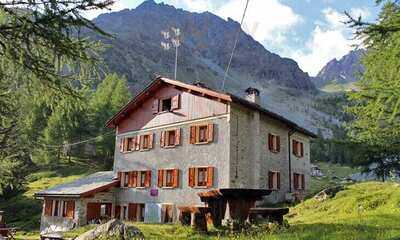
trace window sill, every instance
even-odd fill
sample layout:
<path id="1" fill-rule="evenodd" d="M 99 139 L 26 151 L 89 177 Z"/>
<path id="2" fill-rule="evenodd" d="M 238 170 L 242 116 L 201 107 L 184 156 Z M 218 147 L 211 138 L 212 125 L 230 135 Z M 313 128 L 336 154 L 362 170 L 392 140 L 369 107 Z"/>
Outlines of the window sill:
<path id="1" fill-rule="evenodd" d="M 280 151 L 275 150 L 271 150 L 269 151 L 275 154 L 280 153 Z"/>
<path id="2" fill-rule="evenodd" d="M 211 143 L 209 142 L 196 142 L 193 144 L 198 145 L 205 145 Z"/>
<path id="3" fill-rule="evenodd" d="M 203 186 L 195 186 L 191 188 L 198 189 L 206 189 L 211 187 Z"/>
<path id="4" fill-rule="evenodd" d="M 150 151 L 150 148 L 146 149 L 140 149 L 139 151 L 141 152 Z"/>
<path id="5" fill-rule="evenodd" d="M 161 187 L 161 189 L 175 189 L 177 187 Z"/>
<path id="6" fill-rule="evenodd" d="M 165 146 L 162 148 L 170 149 L 171 148 L 175 148 L 177 146 L 175 145 L 168 145 L 170 146 Z"/>

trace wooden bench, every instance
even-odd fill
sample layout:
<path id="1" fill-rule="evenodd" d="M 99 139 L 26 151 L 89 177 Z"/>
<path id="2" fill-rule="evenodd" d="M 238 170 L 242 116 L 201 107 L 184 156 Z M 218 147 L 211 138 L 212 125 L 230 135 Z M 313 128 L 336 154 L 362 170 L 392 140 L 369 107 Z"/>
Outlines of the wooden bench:
<path id="1" fill-rule="evenodd" d="M 249 218 L 250 222 L 257 222 L 261 220 L 266 220 L 270 222 L 276 222 L 281 225 L 283 222 L 283 216 L 289 212 L 289 208 L 251 208 L 249 212 Z"/>
<path id="2" fill-rule="evenodd" d="M 179 211 L 180 209 L 180 214 L 179 219 L 182 225 L 188 225 L 190 224 L 193 228 L 195 230 L 201 232 L 206 232 L 208 231 L 207 226 L 207 221 L 206 214 L 210 212 L 210 208 L 206 207 L 198 206 L 178 206 Z"/>

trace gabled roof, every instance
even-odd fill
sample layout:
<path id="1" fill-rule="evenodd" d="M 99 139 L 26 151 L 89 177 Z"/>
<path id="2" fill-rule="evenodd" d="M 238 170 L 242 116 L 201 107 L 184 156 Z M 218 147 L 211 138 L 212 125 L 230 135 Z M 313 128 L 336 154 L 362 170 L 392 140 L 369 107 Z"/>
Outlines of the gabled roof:
<path id="1" fill-rule="evenodd" d="M 101 172 L 97 172 L 86 177 L 81 178 L 69 183 L 61 184 L 51 188 L 35 193 L 35 197 L 84 197 L 92 195 L 96 193 L 101 192 L 116 186 L 119 184 L 119 180 L 114 179 L 114 173 L 111 171 L 105 171 Z"/>
<path id="2" fill-rule="evenodd" d="M 114 128 L 120 121 L 132 111 L 141 105 L 141 103 L 151 96 L 156 91 L 161 87 L 167 85 L 171 85 L 175 87 L 192 93 L 201 95 L 218 101 L 227 102 L 233 102 L 256 111 L 260 111 L 260 112 L 280 121 L 288 125 L 292 129 L 307 135 L 311 137 L 318 137 L 314 133 L 306 129 L 301 127 L 292 121 L 280 115 L 262 107 L 259 105 L 242 98 L 226 92 L 221 92 L 213 89 L 207 88 L 185 83 L 179 81 L 166 78 L 162 77 L 158 77 L 140 93 L 136 96 L 130 101 L 117 113 L 113 117 L 106 122 L 106 127 L 110 128 Z"/>

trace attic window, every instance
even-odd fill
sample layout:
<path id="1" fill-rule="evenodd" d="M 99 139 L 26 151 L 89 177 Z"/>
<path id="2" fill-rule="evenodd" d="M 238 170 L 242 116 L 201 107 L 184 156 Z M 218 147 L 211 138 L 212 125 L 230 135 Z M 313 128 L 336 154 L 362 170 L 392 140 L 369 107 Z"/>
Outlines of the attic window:
<path id="1" fill-rule="evenodd" d="M 171 98 L 166 98 L 168 99 L 163 99 L 162 102 L 162 109 L 160 110 L 165 111 L 169 111 L 171 110 L 171 106 L 172 100 Z"/>

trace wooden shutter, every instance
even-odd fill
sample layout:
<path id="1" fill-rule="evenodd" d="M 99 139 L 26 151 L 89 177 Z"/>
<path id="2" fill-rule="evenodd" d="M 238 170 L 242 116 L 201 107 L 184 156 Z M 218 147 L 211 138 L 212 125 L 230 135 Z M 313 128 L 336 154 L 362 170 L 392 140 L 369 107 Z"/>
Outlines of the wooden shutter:
<path id="1" fill-rule="evenodd" d="M 292 153 L 297 156 L 297 142 L 298 141 L 294 140 L 292 142 Z"/>
<path id="2" fill-rule="evenodd" d="M 163 147 L 161 148 L 165 147 L 165 140 L 166 132 L 164 131 L 161 132 L 160 141 L 160 147 Z"/>
<path id="3" fill-rule="evenodd" d="M 74 218 L 75 208 L 75 201 L 71 200 L 70 200 L 66 202 L 67 206 L 66 204 L 66 217 L 72 219 Z"/>
<path id="4" fill-rule="evenodd" d="M 293 174 L 293 178 L 294 184 L 293 182 L 294 188 L 296 191 L 298 188 L 298 178 L 296 173 Z"/>
<path id="5" fill-rule="evenodd" d="M 141 140 L 140 142 L 141 138 L 138 134 L 136 137 L 135 135 L 136 140 L 134 141 L 136 142 L 135 149 L 137 151 L 141 149 Z"/>
<path id="6" fill-rule="evenodd" d="M 124 138 L 123 151 L 124 152 L 128 151 L 128 138 Z"/>
<path id="7" fill-rule="evenodd" d="M 138 185 L 138 173 L 137 171 L 133 171 L 132 173 L 131 171 L 132 184 L 131 182 L 132 187 L 137 187 Z"/>
<path id="8" fill-rule="evenodd" d="M 195 185 L 195 168 L 189 168 L 188 181 L 189 187 L 194 187 Z"/>
<path id="9" fill-rule="evenodd" d="M 207 142 L 213 142 L 214 134 L 214 125 L 215 124 L 212 123 L 208 124 L 207 129 Z"/>
<path id="10" fill-rule="evenodd" d="M 190 144 L 195 144 L 196 142 L 196 126 L 190 126 Z"/>
<path id="11" fill-rule="evenodd" d="M 149 135 L 149 139 L 148 148 L 151 149 L 153 148 L 153 142 L 154 134 L 152 133 L 150 134 Z"/>
<path id="12" fill-rule="evenodd" d="M 280 189 L 280 172 L 277 172 L 277 189 Z"/>
<path id="13" fill-rule="evenodd" d="M 269 189 L 273 189 L 273 172 L 269 171 L 268 174 L 268 187 Z"/>
<path id="14" fill-rule="evenodd" d="M 173 172 L 173 187 L 175 188 L 179 187 L 179 169 L 174 169 Z"/>
<path id="15" fill-rule="evenodd" d="M 181 133 L 181 129 L 179 128 L 175 130 L 175 146 L 180 145 Z"/>
<path id="16" fill-rule="evenodd" d="M 303 157 L 304 155 L 304 147 L 303 142 L 300 142 L 300 156 Z"/>
<path id="17" fill-rule="evenodd" d="M 280 136 L 276 136 L 277 151 L 278 152 L 280 152 L 280 146 L 281 148 L 280 143 Z"/>
<path id="18" fill-rule="evenodd" d="M 273 142 L 273 138 L 272 134 L 268 134 L 268 148 L 271 152 L 273 149 L 273 145 L 272 140 Z"/>
<path id="19" fill-rule="evenodd" d="M 146 171 L 145 178 L 145 187 L 150 187 L 151 183 L 151 170 L 147 170 L 149 171 Z"/>
<path id="20" fill-rule="evenodd" d="M 137 143 L 136 137 L 132 137 L 131 139 L 132 143 L 132 150 L 131 148 L 132 151 L 136 151 L 136 147 Z"/>
<path id="21" fill-rule="evenodd" d="M 171 99 L 171 110 L 175 110 L 180 108 L 180 96 L 179 94 L 174 96 Z"/>
<path id="22" fill-rule="evenodd" d="M 159 111 L 159 101 L 160 100 L 157 99 L 153 100 L 152 109 L 153 114 L 157 114 Z"/>
<path id="23" fill-rule="evenodd" d="M 305 178 L 304 174 L 301 174 L 301 189 L 304 189 L 305 187 Z"/>
<path id="24" fill-rule="evenodd" d="M 53 200 L 45 199 L 45 208 L 44 215 L 47 216 L 52 216 Z"/>
<path id="25" fill-rule="evenodd" d="M 121 138 L 120 141 L 120 152 L 123 152 L 124 150 L 124 138 Z"/>
<path id="26" fill-rule="evenodd" d="M 213 186 L 213 182 L 214 168 L 212 167 L 208 167 L 207 170 L 207 187 L 211 187 Z"/>
<path id="27" fill-rule="evenodd" d="M 137 204 L 131 203 L 129 203 L 128 208 L 128 220 L 133 221 L 137 221 Z"/>
<path id="28" fill-rule="evenodd" d="M 157 186 L 161 188 L 162 186 L 163 188 L 163 176 L 164 170 L 160 169 L 158 171 L 158 177 Z"/>

